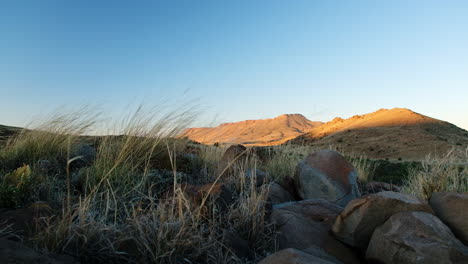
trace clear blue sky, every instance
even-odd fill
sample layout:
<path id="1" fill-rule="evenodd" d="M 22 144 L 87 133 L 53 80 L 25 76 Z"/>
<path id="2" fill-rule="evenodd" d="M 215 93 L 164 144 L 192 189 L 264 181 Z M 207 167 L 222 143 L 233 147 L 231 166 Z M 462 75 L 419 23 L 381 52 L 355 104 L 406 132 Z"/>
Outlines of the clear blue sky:
<path id="1" fill-rule="evenodd" d="M 327 121 L 336 116 L 347 117 L 374 111 L 380 108 L 403 107 L 468 128 L 468 1 L 324 1 L 96 1 L 6 0 L 0 2 L 0 124 L 22 125 L 33 116 L 63 105 L 74 106 L 85 104 L 101 105 L 111 113 L 130 103 L 156 103 L 170 99 L 175 102 L 196 99 L 205 111 L 204 121 L 216 114 L 221 122 L 273 117 L 286 113 L 300 113 L 313 120 Z"/>

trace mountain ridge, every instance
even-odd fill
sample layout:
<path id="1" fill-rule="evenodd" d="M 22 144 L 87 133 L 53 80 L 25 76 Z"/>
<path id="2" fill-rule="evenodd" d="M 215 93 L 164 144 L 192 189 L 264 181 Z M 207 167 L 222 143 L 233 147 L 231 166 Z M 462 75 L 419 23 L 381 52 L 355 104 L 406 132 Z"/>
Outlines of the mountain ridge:
<path id="1" fill-rule="evenodd" d="M 371 113 L 353 116 L 345 119 L 337 117 L 328 122 L 313 122 L 299 114 L 285 114 L 271 119 L 249 120 L 222 124 L 216 127 L 204 128 L 192 128 L 185 131 L 183 136 L 195 141 L 205 144 L 221 143 L 226 144 L 243 144 L 247 146 L 261 146 L 278 145 L 286 143 L 291 144 L 309 145 L 319 148 L 327 148 L 331 146 L 346 153 L 353 153 L 373 158 L 380 158 L 420 160 L 430 153 L 444 153 L 455 147 L 459 148 L 464 147 L 468 148 L 468 131 L 458 127 L 446 121 L 440 120 L 418 113 L 406 108 L 393 108 L 391 109 L 380 109 Z M 270 123 L 274 123 L 267 128 L 258 127 Z"/>
<path id="2" fill-rule="evenodd" d="M 302 134 L 317 126 L 322 124 L 322 122 L 314 121 L 309 120 L 300 114 L 284 114 L 274 118 L 251 120 L 247 120 L 236 122 L 223 123 L 215 127 L 208 127 L 190 128 L 185 131 L 182 136 L 201 143 L 208 144 L 221 143 L 232 144 L 257 145 L 269 145 L 280 144 L 286 141 Z"/>
<path id="3" fill-rule="evenodd" d="M 321 148 L 333 146 L 345 153 L 353 153 L 372 158 L 382 158 L 416 160 L 424 159 L 429 154 L 437 155 L 444 154 L 453 148 L 468 148 L 468 131 L 458 127 L 448 122 L 430 117 L 405 108 L 394 108 L 392 109 L 383 109 L 363 115 L 356 115 L 347 119 L 336 118 L 297 137 L 287 142 L 291 144 L 302 144 L 311 145 Z"/>

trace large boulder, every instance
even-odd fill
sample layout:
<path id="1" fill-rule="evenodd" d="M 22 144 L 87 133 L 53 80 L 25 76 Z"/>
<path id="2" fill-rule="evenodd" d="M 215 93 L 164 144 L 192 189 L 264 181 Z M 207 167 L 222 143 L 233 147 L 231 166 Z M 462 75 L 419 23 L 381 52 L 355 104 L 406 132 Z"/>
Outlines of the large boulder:
<path id="1" fill-rule="evenodd" d="M 446 224 L 450 227 L 455 236 L 459 239 L 466 245 L 468 245 L 468 217 L 467 213 L 468 207 L 468 192 L 461 193 L 451 192 L 436 192 L 438 193 L 433 193 L 430 200 L 430 204 L 436 215 Z"/>
<path id="2" fill-rule="evenodd" d="M 383 182 L 373 181 L 362 186 L 361 193 L 363 195 L 371 194 L 380 192 L 385 191 L 389 191 L 400 192 L 401 190 L 402 189 L 398 186 L 393 184 Z"/>
<path id="3" fill-rule="evenodd" d="M 383 224 L 388 218 L 397 213 L 411 211 L 422 211 L 432 213 L 430 206 L 426 202 L 407 194 L 392 192 L 381 192 L 356 199 L 350 202 L 336 219 L 332 229 L 333 232 L 336 237 L 347 244 L 365 251 L 375 228 Z"/>
<path id="4" fill-rule="evenodd" d="M 247 149 L 246 147 L 240 144 L 236 144 L 238 145 L 232 145 L 227 148 L 223 155 L 221 159 L 223 161 L 230 161 L 238 157 L 243 155 Z"/>
<path id="5" fill-rule="evenodd" d="M 319 198 L 334 202 L 341 206 L 345 206 L 350 200 L 360 196 L 359 189 L 357 185 L 357 172 L 351 163 L 346 160 L 342 155 L 335 151 L 329 150 L 323 150 L 311 154 L 298 164 L 296 171 L 295 178 L 296 185 L 299 196 L 303 199 L 312 199 Z"/>
<path id="6" fill-rule="evenodd" d="M 220 160 L 221 169 L 225 169 L 223 168 L 223 164 L 225 168 L 228 164 L 234 161 L 242 159 L 245 155 L 247 151 L 246 147 L 240 144 L 236 145 L 232 145 L 226 149 Z"/>
<path id="7" fill-rule="evenodd" d="M 234 194 L 230 188 L 224 184 L 220 183 L 207 183 L 209 184 L 199 185 L 183 184 L 179 185 L 181 190 L 186 198 L 188 198 L 194 205 L 199 206 L 205 201 L 205 206 L 207 202 L 215 202 L 218 207 L 224 209 L 229 206 L 234 202 Z"/>
<path id="8" fill-rule="evenodd" d="M 294 248 L 310 253 L 315 252 L 314 248 L 321 248 L 328 254 L 346 263 L 360 263 L 352 250 L 333 237 L 329 232 L 332 224 L 339 213 L 343 209 L 337 205 L 322 199 L 312 199 L 298 202 L 291 202 L 275 206 L 271 215 L 271 221 L 277 226 L 278 234 L 278 241 L 279 249 Z"/>
<path id="9" fill-rule="evenodd" d="M 242 259 L 250 259 L 253 257 L 253 253 L 250 246 L 250 243 L 246 240 L 240 237 L 240 235 L 232 231 L 224 230 L 223 233 L 223 245 L 231 252 L 239 258 Z"/>
<path id="10" fill-rule="evenodd" d="M 242 163 L 245 159 L 247 155 L 247 148 L 244 146 L 239 144 L 237 145 L 232 145 L 226 149 L 219 162 L 215 171 L 216 176 L 220 175 L 224 179 L 228 179 L 232 176 L 235 171 L 235 167 Z"/>
<path id="11" fill-rule="evenodd" d="M 36 231 L 37 227 L 42 223 L 40 222 L 46 218 L 52 217 L 53 211 L 51 207 L 46 203 L 42 202 L 38 202 L 33 204 L 28 207 L 7 211 L 0 214 L 0 229 L 9 226 L 16 234 L 28 236 L 33 235 Z"/>
<path id="12" fill-rule="evenodd" d="M 295 201 L 291 194 L 287 191 L 280 185 L 276 183 L 271 183 L 268 187 L 268 193 L 267 200 L 270 204 L 274 205 L 284 203 L 291 201 Z"/>
<path id="13" fill-rule="evenodd" d="M 293 196 L 294 200 L 303 200 L 299 195 L 296 186 L 295 180 L 293 177 L 287 176 L 285 176 L 283 177 L 276 182 Z"/>
<path id="14" fill-rule="evenodd" d="M 258 187 L 266 183 L 267 183 L 268 176 L 269 177 L 267 173 L 261 170 L 257 169 L 248 169 L 245 174 L 246 181 L 251 182 L 257 187 Z"/>
<path id="15" fill-rule="evenodd" d="M 71 168 L 75 169 L 91 165 L 94 161 L 96 158 L 96 149 L 92 146 L 91 145 L 82 143 L 83 144 L 78 144 L 72 151 L 72 153 L 70 153 L 70 159 L 76 158 L 71 164 Z"/>
<path id="16" fill-rule="evenodd" d="M 371 262 L 388 264 L 392 263 L 399 264 L 422 263 L 431 264 L 468 263 L 468 247 L 464 246 L 453 234 L 447 226 L 435 216 L 431 214 L 423 212 L 402 212 L 394 215 L 385 222 L 385 224 L 377 228 L 372 236 L 369 246 L 366 253 L 366 258 Z"/>
<path id="17" fill-rule="evenodd" d="M 267 257 L 257 264 L 336 264 L 340 263 L 334 257 L 329 256 L 325 253 L 319 256 L 311 254 L 292 248 L 288 248 L 277 252 Z"/>

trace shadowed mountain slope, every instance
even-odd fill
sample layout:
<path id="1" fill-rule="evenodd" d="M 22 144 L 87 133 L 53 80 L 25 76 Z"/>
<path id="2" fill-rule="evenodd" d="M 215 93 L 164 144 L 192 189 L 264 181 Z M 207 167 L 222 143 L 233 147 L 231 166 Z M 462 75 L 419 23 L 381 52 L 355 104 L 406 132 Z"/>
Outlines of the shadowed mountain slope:
<path id="1" fill-rule="evenodd" d="M 8 126 L 2 125 L 0 125 L 0 141 L 3 140 L 7 139 L 9 137 L 18 133 L 23 129 L 21 128 Z"/>
<path id="2" fill-rule="evenodd" d="M 243 144 L 249 146 L 258 146 L 277 145 L 294 138 L 315 127 L 322 124 L 322 122 L 315 122 L 311 121 L 299 114 L 285 114 L 272 119 L 250 120 L 232 123 L 225 123 L 216 127 L 208 128 L 191 128 L 185 131 L 182 136 L 188 137 L 189 139 L 206 144 L 222 143 L 227 144 Z"/>
<path id="3" fill-rule="evenodd" d="M 468 132 L 450 123 L 419 114 L 408 109 L 400 108 L 393 109 L 382 109 L 372 113 L 363 115 L 357 115 L 347 119 L 336 118 L 331 121 L 312 129 L 306 133 L 288 142 L 294 144 L 314 145 L 321 148 L 333 146 L 346 153 L 362 154 L 371 158 L 383 158 L 413 160 L 423 159 L 427 154 L 442 154 L 453 148 L 468 148 Z"/>

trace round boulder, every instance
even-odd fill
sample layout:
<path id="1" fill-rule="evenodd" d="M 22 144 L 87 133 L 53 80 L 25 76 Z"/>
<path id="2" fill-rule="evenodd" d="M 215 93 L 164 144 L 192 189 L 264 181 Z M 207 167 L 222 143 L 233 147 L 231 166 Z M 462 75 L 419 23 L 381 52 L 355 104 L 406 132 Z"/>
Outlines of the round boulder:
<path id="1" fill-rule="evenodd" d="M 319 248 L 328 254 L 346 263 L 359 263 L 358 258 L 351 249 L 333 237 L 330 233 L 331 226 L 338 214 L 342 211 L 342 207 L 322 199 L 311 199 L 298 202 L 292 202 L 276 205 L 273 210 L 271 216 L 271 220 L 277 227 L 279 233 L 277 238 L 278 240 L 279 249 L 293 248 L 298 249 L 310 254 L 316 252 L 315 248 Z"/>
<path id="2" fill-rule="evenodd" d="M 464 246 L 460 241 L 456 239 L 448 227 L 434 215 L 423 212 L 402 212 L 394 215 L 385 222 L 385 224 L 376 229 L 372 236 L 366 255 L 367 260 L 371 263 L 381 263 L 388 264 L 392 263 L 405 264 L 415 263 L 436 264 L 468 263 L 468 247 Z"/>
<path id="3" fill-rule="evenodd" d="M 33 235 L 37 230 L 38 224 L 45 219 L 53 216 L 53 210 L 47 203 L 43 202 L 37 202 L 27 207 L 4 212 L 0 214 L 0 229 L 4 228 L 9 226 L 16 234 L 27 236 Z"/>
<path id="4" fill-rule="evenodd" d="M 354 200 L 349 203 L 336 219 L 332 229 L 334 236 L 347 244 L 365 251 L 375 228 L 385 223 L 385 221 L 393 215 L 400 212 L 415 211 L 422 211 L 432 213 L 430 206 L 426 202 L 407 194 L 392 192 L 387 191 L 369 195 Z"/>
<path id="5" fill-rule="evenodd" d="M 341 206 L 345 206 L 351 199 L 361 196 L 357 185 L 357 172 L 351 163 L 346 160 L 342 155 L 335 151 L 329 150 L 322 150 L 311 154 L 298 164 L 295 176 L 295 182 L 298 194 L 303 199 L 314 199 L 319 198 L 336 203 Z"/>
<path id="6" fill-rule="evenodd" d="M 268 192 L 267 201 L 271 203 L 273 205 L 294 201 L 294 199 L 290 193 L 288 192 L 280 185 L 276 183 L 271 183 L 268 187 Z"/>
<path id="7" fill-rule="evenodd" d="M 468 245 L 468 221 L 466 212 L 468 209 L 468 192 L 461 193 L 451 192 L 436 192 L 438 193 L 433 193 L 430 200 L 430 204 L 435 213 L 443 222 L 449 226 L 454 234 L 466 245 Z"/>
<path id="8" fill-rule="evenodd" d="M 232 175 L 234 171 L 233 167 L 237 164 L 242 162 L 245 158 L 247 155 L 247 148 L 244 146 L 239 144 L 237 145 L 232 145 L 227 149 L 223 155 L 220 160 L 216 171 L 216 175 L 223 174 L 223 177 L 227 178 Z"/>

